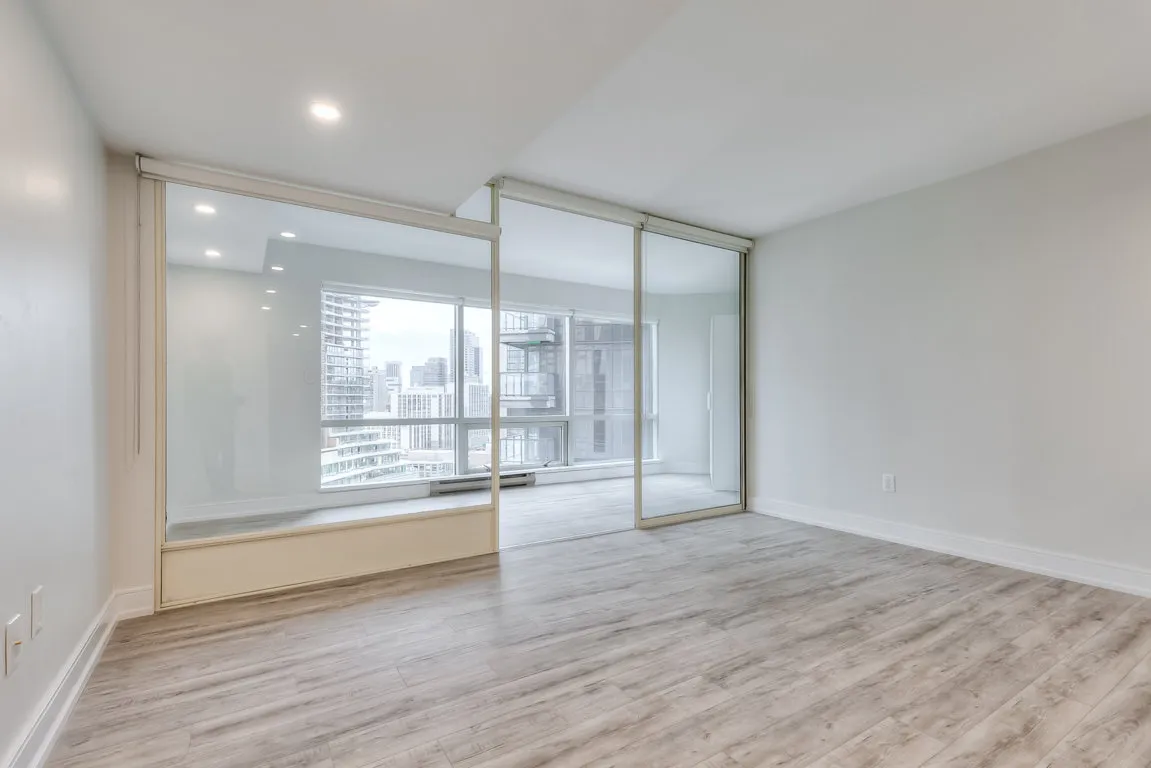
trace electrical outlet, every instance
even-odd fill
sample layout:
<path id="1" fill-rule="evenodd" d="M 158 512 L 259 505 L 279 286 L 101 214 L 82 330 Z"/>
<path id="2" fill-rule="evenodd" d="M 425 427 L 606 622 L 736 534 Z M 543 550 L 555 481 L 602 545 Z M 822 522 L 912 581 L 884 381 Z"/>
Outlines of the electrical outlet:
<path id="1" fill-rule="evenodd" d="M 43 610 L 43 585 L 36 587 L 31 594 L 30 618 L 31 630 L 30 634 L 32 638 L 36 638 L 42 630 L 44 617 Z"/>
<path id="2" fill-rule="evenodd" d="M 5 673 L 8 677 L 13 674 L 18 666 L 25 646 L 25 629 L 21 614 L 16 614 L 7 623 L 5 627 L 4 648 Z"/>
<path id="3" fill-rule="evenodd" d="M 894 474 L 882 474 L 882 488 L 885 493 L 896 493 L 896 482 Z"/>

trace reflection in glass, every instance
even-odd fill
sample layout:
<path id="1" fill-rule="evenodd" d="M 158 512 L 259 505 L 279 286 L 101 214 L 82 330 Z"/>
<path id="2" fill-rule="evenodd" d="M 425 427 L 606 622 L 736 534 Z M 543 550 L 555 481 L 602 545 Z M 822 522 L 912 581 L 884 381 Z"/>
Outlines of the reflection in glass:
<path id="1" fill-rule="evenodd" d="M 634 330 L 633 313 L 634 233 L 631 227 L 510 200 L 500 201 L 501 257 L 498 364 L 500 391 L 499 457 L 502 475 L 516 475 L 521 485 L 500 490 L 500 541 L 505 546 L 632 528 L 634 524 Z"/>
<path id="2" fill-rule="evenodd" d="M 739 278 L 742 254 L 648 232 L 644 234 L 642 263 L 644 328 L 655 328 L 652 338 L 643 340 L 644 381 L 655 381 L 655 388 L 644 387 L 644 443 L 658 439 L 658 461 L 642 469 L 642 517 L 649 518 L 740 504 L 741 471 Z"/>
<path id="3" fill-rule="evenodd" d="M 490 372 L 484 365 L 493 342 L 490 325 L 473 328 L 473 310 L 490 319 L 490 244 L 486 241 L 248 197 L 170 184 L 166 188 L 167 536 L 174 540 L 296 527 L 490 503 L 490 488 L 433 494 L 433 483 L 468 474 L 471 455 L 491 450 L 479 437 L 490 432 Z M 213 216 L 197 214 L 197 205 L 213 207 Z"/>

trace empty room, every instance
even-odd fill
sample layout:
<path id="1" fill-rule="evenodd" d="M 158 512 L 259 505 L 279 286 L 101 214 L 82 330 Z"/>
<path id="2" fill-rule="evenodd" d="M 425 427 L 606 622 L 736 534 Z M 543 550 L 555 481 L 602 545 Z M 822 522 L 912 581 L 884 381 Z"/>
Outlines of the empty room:
<path id="1" fill-rule="evenodd" d="M 1151 8 L 1142 0 L 626 0 L 239 0 L 0 0 L 0 509 L 0 765 L 4 768 L 1034 768 L 1151 766 L 1151 49 Z"/>

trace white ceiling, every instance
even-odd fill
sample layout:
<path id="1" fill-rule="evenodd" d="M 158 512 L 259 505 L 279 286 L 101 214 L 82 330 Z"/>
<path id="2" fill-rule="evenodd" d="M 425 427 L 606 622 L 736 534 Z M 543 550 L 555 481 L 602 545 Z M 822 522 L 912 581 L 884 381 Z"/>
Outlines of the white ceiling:
<path id="1" fill-rule="evenodd" d="M 1151 3 L 1141 0 L 574 0 L 568 2 L 428 0 L 244 0 L 150 0 L 40 0 L 47 23 L 109 142 L 121 149 L 219 166 L 450 212 L 489 177 L 506 174 L 618 202 L 667 217 L 750 236 L 985 166 L 1028 151 L 1151 112 Z M 306 120 L 306 104 L 317 97 L 338 101 L 347 118 L 324 130 Z"/>
<path id="2" fill-rule="evenodd" d="M 480 269 L 490 266 L 490 244 L 486 241 L 277 202 L 170 183 L 166 193 L 166 259 L 171 263 L 204 268 L 260 273 L 272 265 L 268 261 L 268 243 L 276 240 Z M 633 284 L 633 228 L 505 199 L 501 205 L 502 234 L 500 254 L 501 272 L 630 291 Z M 738 258 L 731 252 L 663 236 L 648 235 L 644 279 L 645 291 L 655 294 L 733 293 L 738 287 Z M 214 207 L 214 214 L 198 213 L 194 208 L 202 203 Z M 221 254 L 213 259 L 205 255 L 209 248 Z M 294 233 L 295 238 L 283 239 L 282 232 Z"/>

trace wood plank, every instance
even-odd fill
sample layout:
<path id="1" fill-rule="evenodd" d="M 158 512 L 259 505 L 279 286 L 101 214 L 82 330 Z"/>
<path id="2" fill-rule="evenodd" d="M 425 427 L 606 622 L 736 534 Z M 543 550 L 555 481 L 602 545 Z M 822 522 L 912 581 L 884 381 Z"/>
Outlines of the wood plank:
<path id="1" fill-rule="evenodd" d="M 742 515 L 673 527 L 542 545 L 370 578 L 164 613 L 118 626 L 47 766 L 138 768 L 526 768 L 530 766 L 642 766 L 646 768 L 732 768 L 764 765 L 830 768 L 936 765 L 1151 765 L 1151 601 L 951 557 L 755 515 Z"/>

